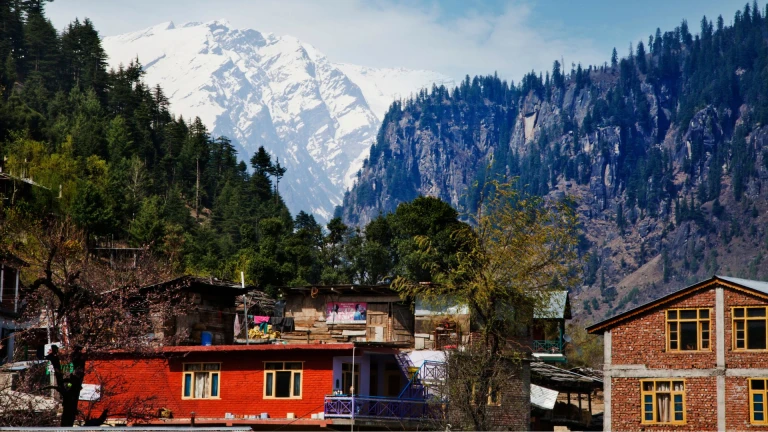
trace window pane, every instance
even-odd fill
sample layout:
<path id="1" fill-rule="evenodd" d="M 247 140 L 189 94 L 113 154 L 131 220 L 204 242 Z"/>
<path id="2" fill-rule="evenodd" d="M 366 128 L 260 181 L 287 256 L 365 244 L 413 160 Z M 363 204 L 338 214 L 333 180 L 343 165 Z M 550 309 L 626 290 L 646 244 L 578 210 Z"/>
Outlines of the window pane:
<path id="1" fill-rule="evenodd" d="M 205 363 L 204 366 L 203 370 L 210 371 L 215 371 L 220 370 L 220 364 L 216 363 Z"/>
<path id="2" fill-rule="evenodd" d="M 273 396 L 274 373 L 271 372 L 266 374 L 266 396 Z"/>
<path id="3" fill-rule="evenodd" d="M 677 319 L 677 311 L 675 310 L 671 310 L 669 311 L 668 312 L 668 318 L 671 319 Z"/>
<path id="4" fill-rule="evenodd" d="M 764 389 L 765 381 L 763 380 L 752 380 L 750 381 L 751 389 L 756 390 L 762 390 Z"/>
<path id="5" fill-rule="evenodd" d="M 645 418 L 646 421 L 651 422 L 653 421 L 653 415 L 652 411 L 646 411 Z"/>
<path id="6" fill-rule="evenodd" d="M 696 319 L 697 317 L 697 311 L 695 310 L 681 310 L 680 313 L 680 318 L 683 319 Z"/>
<path id="7" fill-rule="evenodd" d="M 192 375 L 190 374 L 185 374 L 184 377 L 184 397 L 190 397 L 191 395 L 192 379 Z"/>
<path id="8" fill-rule="evenodd" d="M 268 370 L 278 370 L 283 369 L 283 363 L 281 362 L 269 362 L 265 363 L 265 369 Z"/>
<path id="9" fill-rule="evenodd" d="M 302 368 L 302 363 L 300 362 L 289 362 L 285 363 L 285 369 L 290 370 L 301 370 Z"/>
<path id="10" fill-rule="evenodd" d="M 291 372 L 276 372 L 275 397 L 281 397 L 285 398 L 290 397 L 291 383 Z"/>
<path id="11" fill-rule="evenodd" d="M 678 395 L 680 394 L 674 396 L 674 400 L 675 404 L 681 404 L 682 402 L 682 395 Z"/>
<path id="12" fill-rule="evenodd" d="M 707 309 L 701 309 L 703 310 L 699 310 L 699 318 L 706 319 L 710 318 L 709 317 L 709 310 Z"/>
<path id="13" fill-rule="evenodd" d="M 683 415 L 682 411 L 678 412 L 676 410 L 675 415 L 675 421 L 683 421 Z"/>
<path id="14" fill-rule="evenodd" d="M 194 398 L 207 398 L 209 391 L 209 374 L 205 372 L 196 372 L 194 378 L 195 383 L 194 386 Z"/>
<path id="15" fill-rule="evenodd" d="M 763 394 L 761 393 L 757 393 L 759 394 L 753 394 L 753 402 L 758 402 L 762 403 L 763 401 Z"/>
<path id="16" fill-rule="evenodd" d="M 755 411 L 754 416 L 755 421 L 764 421 L 764 414 L 761 412 L 756 412 Z"/>
<path id="17" fill-rule="evenodd" d="M 748 308 L 747 311 L 747 316 L 750 317 L 764 317 L 766 316 L 766 312 L 765 308 Z"/>
<path id="18" fill-rule="evenodd" d="M 763 412 L 763 403 L 755 403 L 754 406 L 754 411 L 755 413 L 759 412 Z"/>
<path id="19" fill-rule="evenodd" d="M 673 382 L 673 389 L 676 391 L 683 391 L 684 389 L 684 382 L 682 381 L 677 381 Z"/>
<path id="20" fill-rule="evenodd" d="M 697 350 L 698 346 L 697 339 L 698 341 L 697 330 L 697 322 L 680 322 L 680 350 Z"/>
<path id="21" fill-rule="evenodd" d="M 762 320 L 752 320 L 747 322 L 747 349 L 766 349 L 766 322 Z"/>
<path id="22" fill-rule="evenodd" d="M 652 391 L 653 389 L 653 383 L 651 382 L 644 382 L 643 385 L 643 389 L 646 391 Z M 649 395 L 645 397 L 648 398 L 652 397 Z M 646 400 L 647 402 L 650 400 Z"/>
<path id="23" fill-rule="evenodd" d="M 676 332 L 677 330 L 677 322 L 673 322 L 669 323 L 670 332 Z"/>
<path id="24" fill-rule="evenodd" d="M 744 309 L 742 308 L 735 308 L 734 311 L 734 316 L 737 317 L 743 317 L 744 315 Z"/>
<path id="25" fill-rule="evenodd" d="M 670 344 L 670 349 L 672 350 L 676 350 L 678 349 L 678 345 L 677 341 L 671 341 Z"/>
<path id="26" fill-rule="evenodd" d="M 211 388 L 211 396 L 214 397 L 218 397 L 219 379 L 219 374 L 217 373 L 213 373 L 215 374 L 210 374 L 212 375 Z"/>
<path id="27" fill-rule="evenodd" d="M 293 396 L 297 397 L 302 395 L 301 394 L 301 373 L 296 372 L 294 375 Z"/>
<path id="28" fill-rule="evenodd" d="M 185 364 L 184 366 L 184 370 L 187 371 L 200 371 L 201 369 L 201 365 L 199 364 Z"/>

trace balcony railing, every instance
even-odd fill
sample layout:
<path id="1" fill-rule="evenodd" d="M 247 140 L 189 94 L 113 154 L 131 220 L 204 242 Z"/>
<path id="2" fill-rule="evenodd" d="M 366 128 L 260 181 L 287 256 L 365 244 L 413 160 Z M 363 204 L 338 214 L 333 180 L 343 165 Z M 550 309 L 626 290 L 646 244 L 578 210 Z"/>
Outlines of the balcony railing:
<path id="1" fill-rule="evenodd" d="M 422 399 L 408 399 L 373 397 L 325 396 L 325 418 L 353 418 L 404 419 L 437 419 L 441 414 L 441 404 L 432 404 Z"/>
<path id="2" fill-rule="evenodd" d="M 563 343 L 559 340 L 533 340 L 533 352 L 536 353 L 563 354 Z"/>

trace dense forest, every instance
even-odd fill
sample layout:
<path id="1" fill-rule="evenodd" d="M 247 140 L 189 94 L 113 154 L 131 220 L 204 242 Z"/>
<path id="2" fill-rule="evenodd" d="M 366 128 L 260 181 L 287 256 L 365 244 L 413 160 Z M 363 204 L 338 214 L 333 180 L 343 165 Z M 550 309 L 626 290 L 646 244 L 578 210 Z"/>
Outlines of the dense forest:
<path id="1" fill-rule="evenodd" d="M 557 60 L 547 73 L 528 72 L 519 83 L 503 81 L 497 75 L 468 77 L 456 88 L 435 87 L 391 106 L 354 189 L 345 196 L 344 219 L 346 223 L 362 223 L 419 195 L 437 196 L 467 215 L 475 214 L 480 198 L 489 192 L 488 179 L 519 177 L 518 185 L 531 194 L 556 198 L 570 194 L 578 203 L 583 228 L 584 286 L 576 289 L 580 312 L 607 314 L 718 272 L 753 278 L 766 278 L 759 265 L 768 246 L 763 214 L 768 210 L 768 201 L 762 187 L 768 171 L 768 9 L 755 2 L 736 12 L 729 26 L 723 18 L 702 18 L 696 35 L 685 20 L 672 31 L 657 30 L 646 39 L 632 44 L 623 59 L 615 49 L 603 65 L 572 64 L 569 71 Z"/>
<path id="2" fill-rule="evenodd" d="M 418 234 L 449 232 L 457 223 L 457 212 L 437 200 L 423 199 L 404 207 L 397 215 L 382 216 L 365 229 L 352 230 L 336 218 L 323 228 L 306 212 L 291 216 L 279 194 L 279 179 L 289 174 L 262 148 L 248 158 L 239 158 L 227 137 L 212 137 L 200 120 L 175 117 L 161 87 L 148 88 L 143 82 L 140 58 L 115 70 L 106 70 L 106 58 L 94 22 L 76 19 L 59 33 L 45 16 L 43 0 L 15 0 L 0 4 L 0 93 L 0 165 L 9 182 L 35 184 L 28 195 L 9 193 L 2 197 L 3 211 L 21 212 L 35 218 L 70 217 L 87 232 L 91 247 L 148 247 L 176 271 L 237 280 L 243 270 L 247 281 L 266 287 L 315 283 L 376 283 L 407 269 L 420 273 L 419 257 L 409 257 L 416 249 L 412 236 Z"/>

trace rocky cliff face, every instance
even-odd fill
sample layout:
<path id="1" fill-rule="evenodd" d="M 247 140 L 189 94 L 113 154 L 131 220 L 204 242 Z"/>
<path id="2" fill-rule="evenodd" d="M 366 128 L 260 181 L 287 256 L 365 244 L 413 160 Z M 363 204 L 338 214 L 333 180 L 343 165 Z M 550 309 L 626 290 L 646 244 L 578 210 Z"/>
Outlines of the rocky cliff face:
<path id="1" fill-rule="evenodd" d="M 761 266 L 768 242 L 765 224 L 768 220 L 768 191 L 761 189 L 768 176 L 768 128 L 755 120 L 755 107 L 745 98 L 733 105 L 698 103 L 698 108 L 685 108 L 691 96 L 680 83 L 640 73 L 632 58 L 614 68 L 591 69 L 568 77 L 562 85 L 546 85 L 532 76 L 518 86 L 508 86 L 494 77 L 476 78 L 454 90 L 442 88 L 391 108 L 354 188 L 344 199 L 344 217 L 347 223 L 364 224 L 381 212 L 392 211 L 399 203 L 420 195 L 436 196 L 465 212 L 473 212 L 484 180 L 520 176 L 519 185 L 532 193 L 558 198 L 575 197 L 583 230 L 584 284 L 572 294 L 577 315 L 590 320 L 609 315 L 717 273 L 768 280 L 768 273 Z M 681 65 L 690 54 L 680 48 Z"/>

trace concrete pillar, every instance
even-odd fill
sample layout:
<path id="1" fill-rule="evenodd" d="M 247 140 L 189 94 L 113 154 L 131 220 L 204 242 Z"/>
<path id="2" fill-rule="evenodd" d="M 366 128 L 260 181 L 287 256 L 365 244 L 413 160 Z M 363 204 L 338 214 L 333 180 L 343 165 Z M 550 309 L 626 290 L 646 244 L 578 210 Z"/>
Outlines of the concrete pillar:
<path id="1" fill-rule="evenodd" d="M 612 340 L 611 331 L 607 330 L 604 334 L 604 387 L 603 391 L 604 395 L 604 423 L 603 430 L 607 432 L 612 430 L 611 405 L 611 383 L 612 379 L 611 374 L 612 356 L 611 358 L 612 350 Z"/>
<path id="2" fill-rule="evenodd" d="M 715 311 L 716 323 L 715 321 L 716 338 L 716 363 L 717 375 L 716 380 L 717 402 L 717 418 L 718 430 L 722 431 L 726 430 L 726 410 L 725 355 L 725 312 L 724 289 L 718 286 L 715 290 L 716 298 Z"/>

